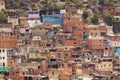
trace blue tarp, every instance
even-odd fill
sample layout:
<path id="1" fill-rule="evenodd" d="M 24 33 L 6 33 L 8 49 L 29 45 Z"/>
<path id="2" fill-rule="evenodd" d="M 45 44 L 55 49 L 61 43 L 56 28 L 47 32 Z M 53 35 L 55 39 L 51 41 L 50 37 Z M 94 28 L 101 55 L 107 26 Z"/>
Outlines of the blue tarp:
<path id="1" fill-rule="evenodd" d="M 42 22 L 44 23 L 57 24 L 62 24 L 63 22 L 63 18 L 62 14 L 54 14 L 52 15 L 42 15 Z"/>

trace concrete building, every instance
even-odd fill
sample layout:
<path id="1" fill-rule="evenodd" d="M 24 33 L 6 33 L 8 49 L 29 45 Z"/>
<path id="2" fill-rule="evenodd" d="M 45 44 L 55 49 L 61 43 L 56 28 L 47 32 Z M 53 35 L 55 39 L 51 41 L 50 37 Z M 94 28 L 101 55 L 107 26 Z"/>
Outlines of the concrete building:
<path id="1" fill-rule="evenodd" d="M 0 48 L 0 55 L 1 53 L 0 58 L 0 68 L 3 67 L 7 67 L 7 49 L 3 48 Z"/>
<path id="2" fill-rule="evenodd" d="M 8 35 L 9 37 L 12 33 L 12 27 L 13 27 L 11 23 L 7 23 L 9 24 L 0 24 L 0 30 L 1 36 L 3 34 L 4 35 Z"/>
<path id="3" fill-rule="evenodd" d="M 22 16 L 18 18 L 19 24 L 19 25 L 23 27 L 24 26 L 28 25 L 27 22 L 28 18 L 26 17 L 22 17 Z"/>
<path id="4" fill-rule="evenodd" d="M 0 55 L 1 53 L 0 58 L 0 67 L 2 68 L 6 68 L 8 67 L 7 63 L 8 65 L 8 58 L 11 58 L 13 54 L 16 50 L 16 46 L 17 38 L 16 36 L 0 36 Z"/>
<path id="5" fill-rule="evenodd" d="M 113 66 L 112 59 L 110 58 L 101 58 L 100 63 L 96 64 L 95 69 L 99 71 L 113 71 Z"/>
<path id="6" fill-rule="evenodd" d="M 39 10 L 35 9 L 30 9 L 28 12 L 28 17 L 27 26 L 28 24 L 29 28 L 32 28 L 36 26 L 41 24 L 39 12 Z"/>
<path id="7" fill-rule="evenodd" d="M 14 18 L 10 17 L 12 18 L 8 17 L 8 23 L 12 23 L 12 25 L 18 25 L 19 23 L 18 18 Z"/>

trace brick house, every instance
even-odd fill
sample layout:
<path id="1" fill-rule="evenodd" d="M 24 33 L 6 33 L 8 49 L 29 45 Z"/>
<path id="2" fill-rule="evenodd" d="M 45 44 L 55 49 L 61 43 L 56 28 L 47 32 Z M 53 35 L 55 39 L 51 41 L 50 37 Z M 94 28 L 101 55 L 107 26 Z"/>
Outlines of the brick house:
<path id="1" fill-rule="evenodd" d="M 15 36 L 0 36 L 0 54 L 1 52 L 0 60 L 1 58 L 0 63 L 0 67 L 7 67 L 8 56 L 9 57 L 13 56 L 11 55 L 16 51 L 17 47 L 17 44 L 16 46 L 17 42 L 17 37 Z"/>

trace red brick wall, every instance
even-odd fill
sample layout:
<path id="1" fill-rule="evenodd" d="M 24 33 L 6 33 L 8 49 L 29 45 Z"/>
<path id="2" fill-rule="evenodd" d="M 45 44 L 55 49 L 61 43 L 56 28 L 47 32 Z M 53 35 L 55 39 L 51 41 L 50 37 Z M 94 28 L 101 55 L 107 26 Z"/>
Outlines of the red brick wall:
<path id="1" fill-rule="evenodd" d="M 17 46 L 17 36 L 0 36 L 0 48 L 16 48 Z"/>
<path id="2" fill-rule="evenodd" d="M 107 32 L 107 29 L 103 27 L 98 27 L 96 28 L 85 28 L 84 31 L 87 32 Z"/>
<path id="3" fill-rule="evenodd" d="M 77 44 L 74 39 L 70 39 L 72 40 L 65 40 L 64 42 L 64 46 L 73 46 L 77 45 Z"/>
<path id="4" fill-rule="evenodd" d="M 65 75 L 60 75 L 59 78 L 59 80 L 71 80 L 70 77 L 71 76 Z"/>
<path id="5" fill-rule="evenodd" d="M 103 39 L 99 40 L 88 40 L 88 43 L 87 44 L 89 49 L 104 49 L 105 48 L 104 41 Z"/>
<path id="6" fill-rule="evenodd" d="M 67 14 L 64 14 L 64 18 L 63 23 L 65 30 L 65 31 L 72 32 L 73 32 L 73 27 L 82 28 L 83 28 L 84 22 L 79 20 L 79 18 L 71 18 L 69 13 L 65 13 Z"/>

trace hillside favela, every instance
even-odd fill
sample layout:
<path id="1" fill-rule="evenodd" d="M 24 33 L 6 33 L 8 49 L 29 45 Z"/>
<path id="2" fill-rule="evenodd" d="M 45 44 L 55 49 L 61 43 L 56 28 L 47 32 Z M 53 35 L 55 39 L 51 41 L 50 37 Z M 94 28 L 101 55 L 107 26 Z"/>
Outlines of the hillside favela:
<path id="1" fill-rule="evenodd" d="M 120 80 L 120 0 L 0 0 L 0 80 Z"/>

